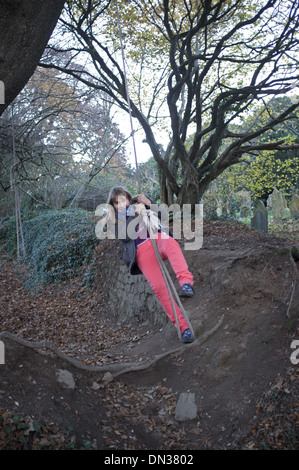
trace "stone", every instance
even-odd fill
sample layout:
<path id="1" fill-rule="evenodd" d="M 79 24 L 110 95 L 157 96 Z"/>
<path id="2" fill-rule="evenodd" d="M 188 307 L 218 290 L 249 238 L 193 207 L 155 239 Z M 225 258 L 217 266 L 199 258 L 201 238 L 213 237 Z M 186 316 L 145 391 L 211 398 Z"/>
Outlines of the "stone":
<path id="1" fill-rule="evenodd" d="M 245 218 L 249 216 L 251 212 L 251 210 L 250 206 L 246 205 L 242 205 L 240 209 L 240 216 L 241 218 Z"/>
<path id="2" fill-rule="evenodd" d="M 251 207 L 251 196 L 249 192 L 244 189 L 243 189 L 241 193 L 240 192 L 241 200 L 241 206 L 246 206 Z"/>
<path id="3" fill-rule="evenodd" d="M 183 421 L 192 420 L 196 418 L 197 416 L 197 407 L 195 403 L 195 394 L 193 393 L 181 393 L 176 406 L 175 415 L 175 419 L 178 421 Z"/>
<path id="4" fill-rule="evenodd" d="M 65 388 L 74 389 L 75 387 L 75 382 L 72 373 L 68 371 L 63 369 L 59 369 L 56 374 L 58 382 L 62 384 Z"/>
<path id="5" fill-rule="evenodd" d="M 99 390 L 101 388 L 99 384 L 98 383 L 94 381 L 92 384 L 91 389 L 95 391 Z"/>
<path id="6" fill-rule="evenodd" d="M 267 233 L 268 231 L 268 213 L 262 201 L 258 201 L 254 211 L 253 218 L 251 218 L 251 228 L 258 231 L 262 233 Z"/>
<path id="7" fill-rule="evenodd" d="M 295 194 L 292 197 L 289 208 L 290 210 L 291 217 L 295 218 L 299 218 L 299 195 Z"/>
<path id="8" fill-rule="evenodd" d="M 147 302 L 146 303 L 149 310 L 149 311 L 153 311 L 155 309 L 156 305 L 156 300 L 154 296 L 149 295 L 147 298 Z"/>
<path id="9" fill-rule="evenodd" d="M 106 372 L 108 373 L 105 373 L 102 379 L 105 385 L 106 383 L 106 385 L 109 384 L 112 380 L 113 382 L 113 376 L 110 372 Z"/>
<path id="10" fill-rule="evenodd" d="M 143 283 L 139 282 L 139 283 L 136 290 L 138 294 L 143 294 L 145 290 L 145 287 Z"/>
<path id="11" fill-rule="evenodd" d="M 267 213 L 267 210 L 264 204 L 261 200 L 258 200 L 256 204 L 255 203 L 254 213 L 259 210 L 263 212 L 263 213 Z"/>
<path id="12" fill-rule="evenodd" d="M 272 193 L 270 197 L 271 197 L 271 202 L 272 212 L 274 220 L 276 220 L 284 217 L 285 201 L 285 200 L 280 192 L 275 188 Z"/>
<path id="13" fill-rule="evenodd" d="M 132 276 L 128 275 L 128 267 L 121 264 L 110 271 L 110 265 L 103 266 L 103 270 L 105 274 L 104 278 L 110 281 L 103 285 L 109 296 L 109 310 L 117 315 L 120 321 L 125 321 L 133 317 L 138 317 L 138 321 L 150 320 L 155 324 L 161 327 L 168 323 L 168 318 L 165 314 L 150 285 L 145 278 L 143 274 Z"/>

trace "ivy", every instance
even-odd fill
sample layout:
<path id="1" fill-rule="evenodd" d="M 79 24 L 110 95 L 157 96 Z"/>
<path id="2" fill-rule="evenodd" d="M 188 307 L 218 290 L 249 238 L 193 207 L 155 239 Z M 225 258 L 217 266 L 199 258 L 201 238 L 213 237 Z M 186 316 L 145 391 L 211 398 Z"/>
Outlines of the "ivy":
<path id="1" fill-rule="evenodd" d="M 95 233 L 95 226 L 96 222 L 93 214 L 81 209 L 73 209 L 53 210 L 45 211 L 38 215 L 23 221 L 23 231 L 25 246 L 26 257 L 24 261 L 28 267 L 25 284 L 30 288 L 35 288 L 42 284 L 47 283 L 60 282 L 64 280 L 69 279 L 79 274 L 80 270 L 88 266 L 93 254 L 94 248 L 98 242 Z M 13 225 L 13 218 L 2 223 L 2 238 L 6 239 L 9 248 L 12 253 L 16 243 L 15 239 L 16 235 Z"/>

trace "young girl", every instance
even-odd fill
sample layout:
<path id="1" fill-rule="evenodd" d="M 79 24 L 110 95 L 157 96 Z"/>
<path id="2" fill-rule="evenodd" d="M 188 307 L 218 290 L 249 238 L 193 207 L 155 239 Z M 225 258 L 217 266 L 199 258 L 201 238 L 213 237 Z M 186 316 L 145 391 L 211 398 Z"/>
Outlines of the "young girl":
<path id="1" fill-rule="evenodd" d="M 133 200 L 131 194 L 122 187 L 115 187 L 110 191 L 108 202 L 115 210 L 116 222 L 116 237 L 121 239 L 123 246 L 123 252 L 122 257 L 132 275 L 143 273 L 153 290 L 164 310 L 176 327 L 176 322 L 171 301 L 168 290 L 151 241 L 147 228 L 142 223 L 135 220 L 136 224 L 134 236 L 130 236 L 129 224 L 136 219 L 144 208 L 149 209 L 152 202 L 144 194 L 140 194 Z M 174 238 L 160 230 L 155 236 L 157 246 L 162 259 L 169 259 L 181 287 L 179 294 L 182 297 L 191 297 L 194 295 L 193 286 L 193 277 L 189 270 L 185 259 L 178 243 Z M 181 333 L 181 341 L 185 343 L 193 342 L 194 339 L 187 322 L 182 314 L 181 310 L 174 301 L 178 323 Z M 152 205 L 152 210 L 156 207 Z"/>

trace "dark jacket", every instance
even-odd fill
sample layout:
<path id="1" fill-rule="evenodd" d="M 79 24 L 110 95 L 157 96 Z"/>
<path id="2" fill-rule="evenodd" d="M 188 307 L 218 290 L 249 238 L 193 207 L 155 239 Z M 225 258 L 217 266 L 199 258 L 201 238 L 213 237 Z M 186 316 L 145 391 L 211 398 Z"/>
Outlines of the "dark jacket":
<path id="1" fill-rule="evenodd" d="M 128 267 L 131 275 L 135 275 L 142 274 L 138 266 L 136 259 L 136 254 L 137 248 L 135 239 L 131 239 L 127 234 L 128 233 L 127 228 L 131 221 L 139 216 L 139 214 L 134 214 L 136 215 L 127 217 L 126 222 L 120 222 L 116 224 L 115 230 L 116 238 L 120 238 L 122 245 L 123 250 L 122 255 L 122 259 Z M 123 231 L 125 231 L 126 237 L 122 239 Z"/>
<path id="2" fill-rule="evenodd" d="M 130 275 L 137 275 L 142 273 L 138 266 L 136 258 L 136 253 L 137 249 L 136 240 L 129 237 L 127 228 L 131 221 L 137 218 L 139 218 L 139 214 L 135 213 L 135 215 L 129 216 L 126 219 L 126 221 L 119 221 L 119 225 L 117 222 L 115 229 L 116 238 L 119 238 L 122 243 L 123 252 L 122 253 L 122 259 L 125 263 L 129 269 Z M 150 207 L 145 205 L 146 209 L 150 209 Z M 171 237 L 173 235 L 170 233 Z"/>

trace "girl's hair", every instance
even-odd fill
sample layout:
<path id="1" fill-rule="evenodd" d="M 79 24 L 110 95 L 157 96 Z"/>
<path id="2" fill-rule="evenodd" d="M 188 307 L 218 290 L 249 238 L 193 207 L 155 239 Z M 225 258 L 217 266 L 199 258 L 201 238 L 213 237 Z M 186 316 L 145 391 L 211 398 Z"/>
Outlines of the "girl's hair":
<path id="1" fill-rule="evenodd" d="M 132 200 L 132 197 L 130 193 L 124 188 L 119 186 L 120 187 L 115 187 L 112 189 L 111 190 L 108 197 L 107 203 L 113 207 L 113 205 L 117 197 L 121 195 L 126 196 L 131 204 Z"/>

